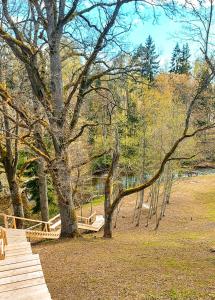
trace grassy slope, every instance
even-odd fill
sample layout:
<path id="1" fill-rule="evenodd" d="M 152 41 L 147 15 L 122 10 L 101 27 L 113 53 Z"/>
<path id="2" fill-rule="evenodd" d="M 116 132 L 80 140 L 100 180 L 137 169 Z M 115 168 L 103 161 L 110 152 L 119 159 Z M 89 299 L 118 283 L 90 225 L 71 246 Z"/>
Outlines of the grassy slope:
<path id="1" fill-rule="evenodd" d="M 168 208 L 166 216 L 157 232 L 145 228 L 143 219 L 140 228 L 134 228 L 131 222 L 135 197 L 131 197 L 126 200 L 121 210 L 117 227 L 113 240 L 105 240 L 101 238 L 102 233 L 95 235 L 85 235 L 83 240 L 69 240 L 48 242 L 35 246 L 34 251 L 40 255 L 48 286 L 54 300 L 69 299 L 172 299 L 215 299 L 215 254 L 209 252 L 210 247 L 215 244 L 215 176 L 201 176 L 177 183 L 174 187 L 171 203 Z M 103 210 L 99 205 L 98 210 Z"/>

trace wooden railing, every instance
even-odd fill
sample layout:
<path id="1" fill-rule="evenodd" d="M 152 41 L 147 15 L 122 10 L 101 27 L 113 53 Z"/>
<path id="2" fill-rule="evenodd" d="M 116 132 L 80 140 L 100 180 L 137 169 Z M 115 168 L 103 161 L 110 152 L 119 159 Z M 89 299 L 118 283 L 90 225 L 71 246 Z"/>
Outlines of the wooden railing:
<path id="1" fill-rule="evenodd" d="M 51 232 L 40 231 L 34 230 L 28 230 L 27 228 L 26 233 L 26 237 L 34 240 L 35 239 L 58 239 L 60 235 L 60 230 Z"/>
<path id="2" fill-rule="evenodd" d="M 26 231 L 26 236 L 29 238 L 45 238 L 52 239 L 59 238 L 60 232 L 61 231 L 56 229 L 59 228 L 60 224 L 60 214 L 57 215 L 51 219 L 47 222 L 33 219 L 17 217 L 12 215 L 8 215 L 3 213 L 0 213 L 0 217 L 4 218 L 3 219 L 4 226 L 7 230 L 7 228 L 12 228 L 16 229 L 16 220 L 22 220 L 23 224 L 24 224 L 23 229 L 27 230 Z M 96 219 L 96 212 L 94 212 L 88 217 L 81 216 L 77 216 L 77 221 L 82 224 L 89 225 L 91 225 Z M 6 243 L 6 232 L 3 227 L 1 232 L 0 239 L 0 257 L 5 255 L 4 254 L 4 246 Z M 41 226 L 41 229 L 37 227 Z M 31 224 L 33 223 L 34 225 Z"/>
<path id="3" fill-rule="evenodd" d="M 42 227 L 42 231 L 49 232 L 50 230 L 50 223 L 48 222 L 37 220 L 25 218 L 13 216 L 14 215 L 9 215 L 2 213 L 1 212 L 0 216 L 3 217 L 4 227 L 7 228 L 12 228 L 16 229 L 16 220 L 22 220 L 24 224 L 25 223 L 36 223 L 36 224 L 30 227 L 27 228 L 32 229 L 36 227 L 41 226 Z"/>
<path id="4" fill-rule="evenodd" d="M 77 218 L 78 222 L 90 225 L 90 224 L 94 222 L 96 218 L 96 212 L 92 213 L 89 217 L 77 216 Z"/>
<path id="5" fill-rule="evenodd" d="M 60 218 L 60 214 L 57 215 L 53 217 L 54 218 L 49 219 L 49 223 L 50 225 L 54 223 L 55 223 L 56 220 Z"/>
<path id="6" fill-rule="evenodd" d="M 6 259 L 5 258 L 5 245 L 7 245 L 7 239 L 6 230 L 2 227 L 0 227 L 0 260 Z"/>
<path id="7" fill-rule="evenodd" d="M 87 224 L 89 225 L 95 221 L 96 217 L 96 212 L 95 212 L 93 213 L 88 217 L 78 216 L 77 217 L 77 221 L 81 223 Z M 49 221 L 50 225 L 54 224 L 56 222 L 60 219 L 60 214 L 57 215 L 51 219 Z"/>

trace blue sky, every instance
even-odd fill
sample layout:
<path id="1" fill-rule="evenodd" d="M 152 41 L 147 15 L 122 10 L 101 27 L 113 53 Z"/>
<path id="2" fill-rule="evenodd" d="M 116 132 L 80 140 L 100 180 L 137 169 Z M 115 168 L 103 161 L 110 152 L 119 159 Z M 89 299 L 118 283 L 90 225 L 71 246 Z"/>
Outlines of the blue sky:
<path id="1" fill-rule="evenodd" d="M 153 19 L 152 17 L 143 22 L 143 21 L 137 18 L 134 19 L 133 22 L 134 27 L 132 31 L 129 35 L 129 41 L 134 45 L 139 45 L 140 43 L 144 44 L 147 37 L 151 35 L 155 43 L 157 51 L 160 56 L 160 64 L 162 68 L 168 68 L 167 64 L 169 60 L 170 62 L 172 51 L 178 41 L 182 45 L 187 42 L 182 39 L 183 33 L 182 35 L 183 30 L 182 26 L 176 20 L 172 20 L 165 15 L 161 13 L 159 17 L 157 22 L 153 25 Z M 193 61 L 198 55 L 198 45 L 189 41 L 188 43 L 190 48 Z"/>

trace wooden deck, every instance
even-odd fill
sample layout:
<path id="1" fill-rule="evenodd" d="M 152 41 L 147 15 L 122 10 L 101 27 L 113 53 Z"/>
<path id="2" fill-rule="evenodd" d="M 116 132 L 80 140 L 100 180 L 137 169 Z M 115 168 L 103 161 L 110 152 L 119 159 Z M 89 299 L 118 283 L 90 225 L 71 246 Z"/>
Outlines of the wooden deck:
<path id="1" fill-rule="evenodd" d="M 97 232 L 104 226 L 104 219 L 103 215 L 96 215 L 96 219 L 95 220 L 92 224 L 78 223 L 78 228 L 80 229 L 92 231 Z"/>
<path id="2" fill-rule="evenodd" d="M 31 246 L 29 242 L 27 242 L 26 235 L 26 231 L 18 229 L 6 229 L 7 243 L 5 246 L 5 259 L 0 260 L 0 300 L 39 300 L 51 300 L 51 297 L 47 287 L 45 281 L 40 261 L 38 254 L 32 254 Z"/>
<path id="3" fill-rule="evenodd" d="M 78 228 L 84 230 L 96 232 L 100 230 L 104 225 L 104 219 L 103 215 L 96 215 L 94 212 L 93 216 L 94 217 L 94 222 L 91 223 L 90 221 L 92 218 L 92 216 L 91 216 L 87 218 L 78 216 L 78 220 L 79 220 L 78 224 Z M 56 230 L 60 228 L 61 224 L 60 215 L 56 215 L 51 221 L 50 229 L 52 230 Z M 83 222 L 80 222 L 81 221 Z"/>

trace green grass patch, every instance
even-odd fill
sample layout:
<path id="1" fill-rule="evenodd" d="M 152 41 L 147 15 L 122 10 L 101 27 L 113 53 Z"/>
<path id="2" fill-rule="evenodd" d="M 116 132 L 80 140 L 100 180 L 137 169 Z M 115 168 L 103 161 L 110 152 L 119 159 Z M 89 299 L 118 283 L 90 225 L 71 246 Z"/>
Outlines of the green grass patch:
<path id="1" fill-rule="evenodd" d="M 104 199 L 105 199 L 104 195 L 100 196 L 99 196 L 93 199 L 92 202 L 93 207 L 94 207 L 98 206 L 104 203 Z M 85 204 L 84 203 L 83 207 L 88 208 L 92 205 L 91 204 L 90 202 Z"/>
<path id="2" fill-rule="evenodd" d="M 176 270 L 191 270 L 192 268 L 192 263 L 184 260 L 180 260 L 177 258 L 178 259 L 173 258 L 169 258 L 164 261 L 164 265 L 167 267 L 172 268 Z"/>
<path id="3" fill-rule="evenodd" d="M 173 248 L 177 248 L 182 246 L 182 244 L 175 241 L 168 240 L 166 241 L 162 240 L 158 240 L 156 241 L 149 241 L 142 243 L 142 247 L 145 248 L 145 247 L 160 248 L 166 248 L 168 247 Z"/>
<path id="4" fill-rule="evenodd" d="M 169 290 L 168 295 L 169 299 L 174 300 L 185 300 L 198 299 L 197 297 L 199 296 L 195 290 L 185 290 L 187 289 L 182 290 L 178 290 L 173 288 L 174 289 Z"/>
<path id="5" fill-rule="evenodd" d="M 209 192 L 200 193 L 196 194 L 195 197 L 197 200 L 202 201 L 202 203 L 206 205 L 206 209 L 207 215 L 206 214 L 207 219 L 211 221 L 215 221 L 215 190 L 213 190 Z"/>
<path id="6" fill-rule="evenodd" d="M 201 239 L 202 235 L 202 233 L 200 232 L 188 231 L 185 231 L 181 232 L 177 232 L 177 234 L 174 233 L 172 236 L 173 239 L 175 240 L 179 239 L 178 240 L 182 239 L 186 240 L 190 240 L 195 241 Z"/>

